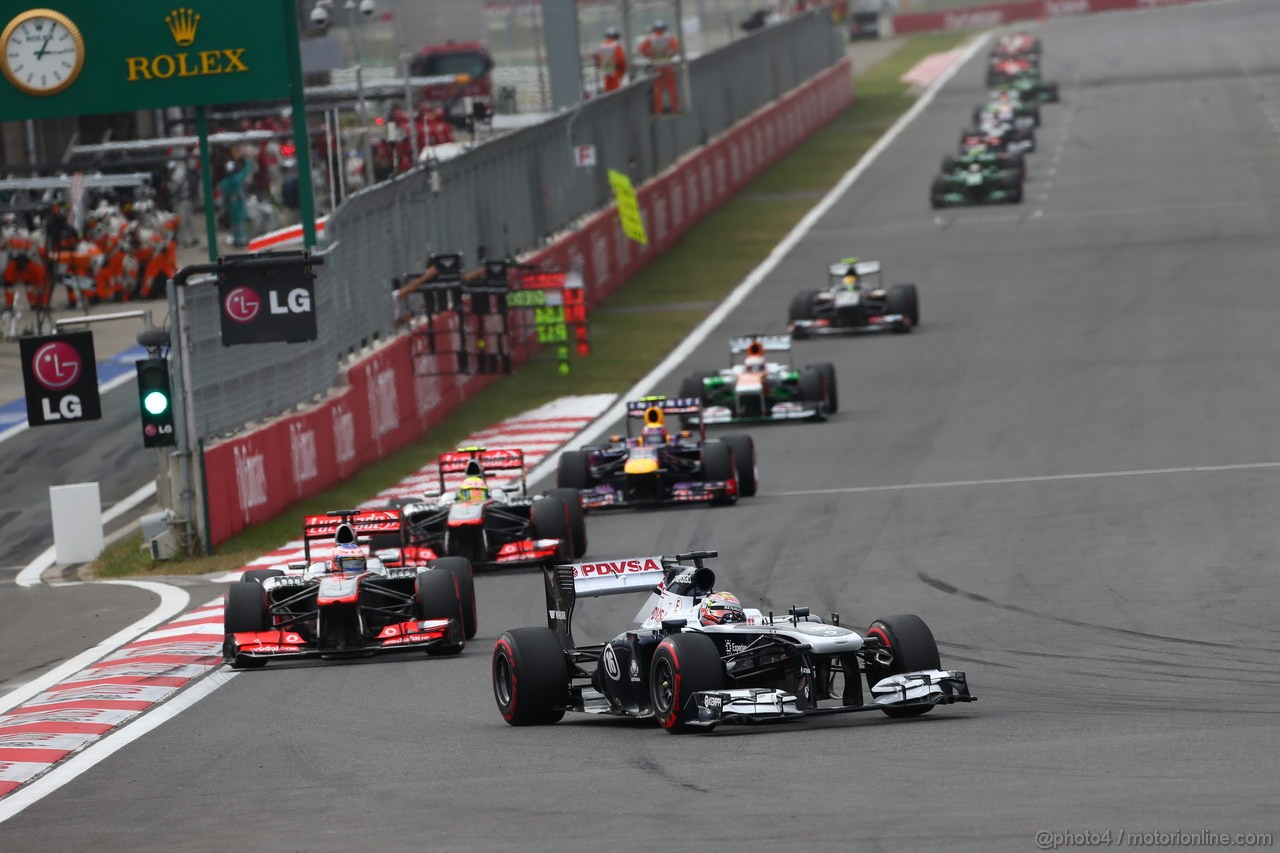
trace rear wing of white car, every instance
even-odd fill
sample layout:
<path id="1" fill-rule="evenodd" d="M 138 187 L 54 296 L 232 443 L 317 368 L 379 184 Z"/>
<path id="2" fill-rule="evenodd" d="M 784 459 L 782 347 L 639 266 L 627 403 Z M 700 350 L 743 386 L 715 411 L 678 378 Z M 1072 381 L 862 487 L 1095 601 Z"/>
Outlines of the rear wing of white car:
<path id="1" fill-rule="evenodd" d="M 672 556 L 657 555 L 558 565 L 545 570 L 548 625 L 558 633 L 567 650 L 574 648 L 571 630 L 572 615 L 577 599 L 631 593 L 653 593 L 672 592 L 679 595 L 712 591 L 715 579 L 714 573 L 703 565 L 703 560 L 719 555 L 714 551 L 695 551 Z"/>

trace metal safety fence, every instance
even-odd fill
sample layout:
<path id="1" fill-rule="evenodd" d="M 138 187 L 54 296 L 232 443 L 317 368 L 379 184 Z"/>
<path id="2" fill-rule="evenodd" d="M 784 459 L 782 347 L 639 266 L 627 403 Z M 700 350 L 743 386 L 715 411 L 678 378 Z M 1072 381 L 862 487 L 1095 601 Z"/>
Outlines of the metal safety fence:
<path id="1" fill-rule="evenodd" d="M 641 81 L 551 119 L 480 145 L 457 158 L 418 169 L 350 197 L 334 214 L 327 225 L 327 260 L 315 284 L 319 339 L 305 344 L 265 344 L 249 347 L 222 348 L 218 336 L 220 307 L 214 287 L 191 287 L 187 301 L 190 385 L 198 435 L 203 441 L 226 435 L 320 397 L 337 383 L 341 362 L 365 346 L 394 334 L 391 280 L 421 271 L 430 252 L 464 251 L 468 265 L 487 257 L 513 256 L 538 247 L 611 200 L 607 169 L 625 172 L 638 184 L 656 175 L 701 144 L 844 58 L 843 38 L 823 16 L 813 13 L 795 17 L 701 56 L 689 64 L 692 111 L 676 116 L 651 117 L 649 87 Z M 576 146 L 595 146 L 597 166 L 583 169 L 573 157 Z"/>

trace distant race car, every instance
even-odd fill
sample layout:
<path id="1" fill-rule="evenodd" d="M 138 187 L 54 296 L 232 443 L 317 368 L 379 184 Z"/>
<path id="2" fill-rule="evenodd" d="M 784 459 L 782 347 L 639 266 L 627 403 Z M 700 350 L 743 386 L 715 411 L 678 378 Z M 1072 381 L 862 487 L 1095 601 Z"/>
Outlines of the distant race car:
<path id="1" fill-rule="evenodd" d="M 1040 125 L 1041 118 L 1039 104 L 1033 100 L 1025 100 L 1011 96 L 1007 93 L 997 93 L 992 99 L 975 107 L 972 116 L 973 125 L 979 127 L 992 124 L 1009 124 L 1020 130 L 1034 129 Z"/>
<path id="2" fill-rule="evenodd" d="M 707 441 L 704 423 L 697 434 L 687 431 L 669 432 L 667 422 L 668 417 L 702 417 L 698 398 L 669 398 L 654 396 L 627 403 L 627 434 L 611 436 L 607 444 L 564 452 L 558 461 L 557 486 L 579 490 L 585 510 L 593 510 L 685 504 L 733 505 L 740 497 L 752 497 L 758 489 L 754 445 L 749 435 L 730 435 Z M 642 422 L 638 435 L 633 436 L 632 423 Z"/>
<path id="3" fill-rule="evenodd" d="M 955 171 L 935 176 L 930 189 L 930 203 L 933 208 L 960 205 L 999 203 L 1020 203 L 1022 199 L 1022 176 L 1014 169 L 1004 169 L 994 165 L 984 165 L 975 162 L 965 167 L 958 167 Z"/>
<path id="4" fill-rule="evenodd" d="M 917 290 L 915 284 L 897 284 L 887 287 L 883 283 L 881 263 L 877 261 L 861 261 L 856 258 L 846 258 L 829 266 L 829 280 L 827 289 L 802 291 L 794 296 L 789 307 L 789 329 L 793 338 L 799 339 L 821 335 L 884 331 L 899 333 L 910 332 L 921 323 Z"/>
<path id="5" fill-rule="evenodd" d="M 559 566 L 545 573 L 548 627 L 519 628 L 501 633 L 492 654 L 492 680 L 496 703 L 504 720 L 513 726 L 553 724 L 570 711 L 630 718 L 656 718 L 661 727 L 674 734 L 713 730 L 719 724 L 774 722 L 830 714 L 879 710 L 891 717 L 915 717 L 939 705 L 973 701 L 964 672 L 942 670 L 936 641 L 926 624 L 915 615 L 887 616 L 860 632 L 843 626 L 837 613 L 826 623 L 805 607 L 790 607 L 780 615 L 742 607 L 733 595 L 715 591 L 715 574 L 703 564 L 715 551 L 696 551 L 671 557 L 652 556 Z M 578 645 L 573 636 L 572 621 L 578 599 L 623 593 L 649 593 L 631 628 L 604 644 Z"/>
<path id="6" fill-rule="evenodd" d="M 253 568 L 228 586 L 224 607 L 224 659 L 235 669 L 262 667 L 271 659 L 312 657 L 347 658 L 392 651 L 424 651 L 430 655 L 456 655 L 476 632 L 476 612 L 471 565 L 463 558 L 443 558 L 422 566 L 389 567 L 376 556 L 368 556 L 357 534 L 389 534 L 400 527 L 397 512 L 342 510 L 308 518 L 304 524 L 304 562 L 290 565 L 287 570 Z M 332 554 L 322 559 L 312 553 L 312 543 L 320 538 L 333 543 Z"/>
<path id="7" fill-rule="evenodd" d="M 967 153 L 978 146 L 992 152 L 1023 156 L 1034 151 L 1034 133 L 1029 134 L 1006 125 L 990 125 L 985 127 L 965 129 L 960 135 L 958 153 Z"/>
<path id="8" fill-rule="evenodd" d="M 1014 78 L 1020 75 L 1032 72 L 1038 72 L 1039 66 L 1039 56 L 999 56 L 990 58 L 985 77 L 985 86 L 994 87 L 1007 83 Z"/>
<path id="9" fill-rule="evenodd" d="M 1026 163 L 1024 154 L 990 150 L 983 145 L 975 145 L 957 155 L 947 155 L 941 160 L 940 173 L 947 174 L 970 168 L 975 163 L 985 168 L 989 167 L 1016 172 L 1021 180 L 1026 178 Z"/>
<path id="10" fill-rule="evenodd" d="M 489 449 L 482 447 L 464 447 L 438 457 L 439 490 L 418 499 L 395 501 L 403 520 L 403 559 L 420 564 L 444 555 L 465 557 L 476 567 L 538 565 L 579 558 L 587 551 L 587 538 L 581 500 L 576 490 L 556 488 L 536 497 L 527 493 L 523 452 L 518 449 Z M 490 478 L 518 471 L 518 479 L 507 485 L 491 485 Z"/>
<path id="11" fill-rule="evenodd" d="M 701 412 L 681 418 L 685 425 L 796 420 L 822 421 L 839 409 L 834 365 L 827 363 L 809 364 L 799 371 L 789 359 L 787 364 L 767 361 L 766 353 L 791 352 L 791 338 L 787 335 L 757 335 L 730 338 L 730 367 L 717 371 L 700 371 L 682 380 L 679 397 L 700 399 Z M 744 359 L 739 363 L 734 363 L 740 354 Z"/>
<path id="12" fill-rule="evenodd" d="M 1041 39 L 1024 32 L 1004 34 L 999 38 L 990 50 L 989 55 L 994 58 L 1005 57 L 1030 57 L 1038 60 L 1042 54 L 1042 44 Z"/>

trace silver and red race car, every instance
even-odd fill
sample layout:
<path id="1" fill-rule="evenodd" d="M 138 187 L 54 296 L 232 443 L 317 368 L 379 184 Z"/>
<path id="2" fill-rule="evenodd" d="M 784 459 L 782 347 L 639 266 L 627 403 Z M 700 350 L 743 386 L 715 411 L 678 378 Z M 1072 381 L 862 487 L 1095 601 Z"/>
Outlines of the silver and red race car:
<path id="1" fill-rule="evenodd" d="M 358 534 L 389 535 L 399 528 L 397 513 L 341 510 L 322 516 L 309 517 L 304 524 L 304 562 L 290 565 L 287 570 L 253 568 L 228 587 L 224 605 L 224 659 L 236 669 L 263 667 L 269 660 L 313 657 L 338 658 L 361 657 L 381 652 L 418 650 L 431 655 L 456 655 L 476 632 L 476 610 L 471 565 L 463 558 L 443 558 L 421 566 L 389 567 L 376 556 L 369 556 Z M 332 554 L 322 557 L 311 548 L 318 539 L 332 544 Z"/>
<path id="2" fill-rule="evenodd" d="M 749 608 L 723 609 L 709 621 L 704 602 L 734 597 L 715 592 L 715 575 L 703 562 L 718 555 L 713 551 L 697 551 L 668 557 L 659 555 L 558 566 L 545 572 L 548 627 L 506 630 L 494 645 L 491 674 L 498 711 L 511 726 L 557 723 L 569 711 L 634 718 L 654 718 L 671 734 L 710 730 L 721 724 L 781 721 L 826 714 L 880 711 L 891 717 L 914 717 L 928 712 L 938 705 L 973 701 L 964 672 L 941 669 L 937 646 L 931 631 L 919 617 L 908 614 L 880 618 L 862 632 L 843 626 L 837 613 L 824 622 L 804 607 L 791 607 L 780 615 Z M 649 593 L 634 620 L 639 624 L 604 644 L 579 645 L 573 638 L 572 619 L 578 599 L 626 593 Z"/>
<path id="3" fill-rule="evenodd" d="M 539 496 L 528 495 L 523 451 L 516 449 L 489 449 L 482 447 L 464 447 L 438 457 L 439 490 L 420 499 L 396 502 L 402 521 L 403 541 L 395 544 L 402 549 L 402 560 L 408 563 L 423 563 L 442 556 L 466 557 L 475 567 L 541 565 L 582 557 L 588 549 L 581 497 L 575 489 L 555 488 Z"/>

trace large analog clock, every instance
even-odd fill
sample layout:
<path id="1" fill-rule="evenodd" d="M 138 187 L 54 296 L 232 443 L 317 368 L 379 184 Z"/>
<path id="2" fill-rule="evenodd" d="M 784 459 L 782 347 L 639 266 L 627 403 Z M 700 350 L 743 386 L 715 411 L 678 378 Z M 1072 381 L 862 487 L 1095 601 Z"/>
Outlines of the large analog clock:
<path id="1" fill-rule="evenodd" d="M 0 36 L 0 68 L 9 82 L 21 91 L 30 95 L 47 96 L 61 92 L 73 83 L 83 67 L 85 50 L 83 38 L 77 26 L 65 15 L 49 9 L 32 9 L 18 15 L 9 22 Z"/>

